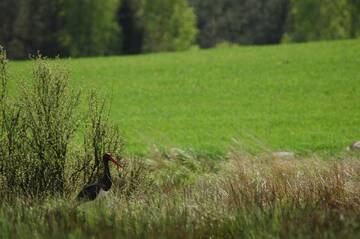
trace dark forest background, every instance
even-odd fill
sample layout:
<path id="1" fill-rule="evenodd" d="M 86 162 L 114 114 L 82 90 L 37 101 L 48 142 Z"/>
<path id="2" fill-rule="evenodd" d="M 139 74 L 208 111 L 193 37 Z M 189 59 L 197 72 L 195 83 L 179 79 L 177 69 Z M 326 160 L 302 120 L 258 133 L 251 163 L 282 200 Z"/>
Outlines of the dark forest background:
<path id="1" fill-rule="evenodd" d="M 75 57 L 105 55 L 134 54 L 150 52 L 186 50 L 195 45 L 205 48 L 214 47 L 219 44 L 225 42 L 237 44 L 276 44 L 286 42 L 299 42 L 323 40 L 355 38 L 360 35 L 360 0 L 201 0 L 65 0 L 0 0 L 0 44 L 7 49 L 9 57 L 15 59 L 25 59 L 39 51 L 44 55 L 51 57 L 57 56 L 64 57 L 70 56 Z"/>

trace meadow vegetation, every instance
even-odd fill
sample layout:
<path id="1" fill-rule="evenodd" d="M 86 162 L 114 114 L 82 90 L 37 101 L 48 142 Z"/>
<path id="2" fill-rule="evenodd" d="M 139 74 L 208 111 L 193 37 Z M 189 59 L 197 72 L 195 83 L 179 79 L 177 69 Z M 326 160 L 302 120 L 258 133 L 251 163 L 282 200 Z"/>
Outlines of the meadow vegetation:
<path id="1" fill-rule="evenodd" d="M 33 74 L 14 88 L 14 74 L 8 74 L 5 55 L 1 53 L 0 64 L 1 95 L 0 200 L 0 238 L 211 238 L 358 238 L 360 234 L 360 163 L 358 152 L 338 153 L 325 159 L 316 156 L 314 150 L 307 156 L 301 155 L 289 160 L 272 158 L 270 151 L 260 143 L 254 147 L 237 143 L 232 147 L 222 148 L 222 154 L 207 153 L 206 147 L 197 147 L 204 151 L 155 146 L 145 154 L 127 154 L 124 150 L 124 140 L 117 124 L 111 123 L 110 119 L 118 119 L 127 131 L 124 118 L 145 129 L 144 122 L 161 121 L 153 125 L 164 123 L 166 117 L 174 118 L 157 130 L 168 133 L 174 122 L 181 137 L 183 129 L 189 128 L 185 133 L 201 128 L 191 134 L 189 144 L 210 138 L 200 133 L 206 128 L 216 132 L 218 124 L 224 125 L 217 133 L 223 135 L 232 130 L 231 124 L 237 119 L 247 127 L 253 125 L 278 129 L 277 137 L 285 136 L 281 142 L 288 147 L 299 145 L 293 135 L 300 133 L 305 143 L 307 132 L 316 128 L 321 133 L 332 127 L 337 136 L 348 133 L 334 144 L 341 148 L 348 138 L 359 135 L 356 130 L 358 111 L 350 105 L 360 93 L 350 84 L 356 82 L 358 41 L 332 43 L 331 59 L 328 47 L 322 44 L 256 48 L 228 48 L 196 53 L 199 58 L 192 57 L 194 52 L 176 54 L 165 54 L 128 58 L 79 59 L 71 62 L 74 82 L 70 83 L 68 75 L 59 64 L 70 66 L 69 61 L 49 61 L 39 58 L 32 62 Z M 114 183 L 110 196 L 90 203 L 79 204 L 74 201 L 77 192 L 86 183 L 95 181 L 101 171 L 101 154 L 110 151 L 126 165 L 121 172 L 112 171 Z M 112 102 L 111 108 L 93 90 L 84 101 L 77 87 L 90 80 L 100 90 L 112 85 Z M 297 129 L 293 134 L 281 134 L 286 124 L 303 120 L 302 127 L 287 128 L 285 132 Z M 10 71 L 20 67 L 26 72 L 31 68 L 28 62 L 17 62 L 10 66 Z M 220 137 L 213 133 L 212 144 L 217 145 Z M 291 56 L 284 53 L 290 48 L 294 52 Z M 322 143 L 316 139 L 307 143 Z M 316 82 L 306 79 L 312 75 Z M 139 77 L 139 63 L 143 66 Z M 329 134 L 330 143 L 334 134 Z M 116 113 L 110 116 L 110 109 Z M 332 69 L 335 65 L 343 68 Z M 327 143 L 328 149 L 334 145 Z"/>
<path id="2" fill-rule="evenodd" d="M 300 158 L 292 161 L 275 160 L 265 155 L 254 157 L 233 150 L 221 163 L 217 163 L 215 168 L 210 169 L 195 159 L 182 154 L 178 154 L 170 158 L 163 155 L 153 155 L 152 160 L 145 161 L 131 158 L 125 159 L 126 165 L 125 169 L 115 181 L 113 191 L 107 198 L 80 206 L 72 201 L 72 197 L 62 198 L 49 198 L 42 202 L 27 200 L 2 201 L 0 209 L 0 220 L 1 238 L 25 237 L 44 238 L 184 238 L 338 238 L 358 238 L 360 234 L 360 190 L 360 164 L 359 158 L 349 156 L 341 160 L 333 159 L 325 161 L 315 158 Z"/>

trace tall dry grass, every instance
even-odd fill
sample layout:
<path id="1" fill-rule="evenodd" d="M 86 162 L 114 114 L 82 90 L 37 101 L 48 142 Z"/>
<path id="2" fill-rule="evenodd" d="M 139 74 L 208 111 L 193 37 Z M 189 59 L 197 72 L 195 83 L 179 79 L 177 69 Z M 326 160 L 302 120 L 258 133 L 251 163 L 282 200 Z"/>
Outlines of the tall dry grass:
<path id="1" fill-rule="evenodd" d="M 183 154 L 167 157 L 126 159 L 125 171 L 118 176 L 113 172 L 115 180 L 112 193 L 105 199 L 77 206 L 67 199 L 52 199 L 45 203 L 27 202 L 20 202 L 2 205 L 0 209 L 0 229 L 8 234 L 7 239 L 14 235 L 20 237 L 28 233 L 39 238 L 72 238 L 201 238 L 357 238 L 360 234 L 360 161 L 358 155 L 348 156 L 343 159 L 320 159 L 316 157 L 298 158 L 291 160 L 275 160 L 268 156 L 249 156 L 241 153 L 231 152 L 225 159 L 218 161 L 214 171 L 202 170 L 204 165 L 199 164 L 198 159 L 189 156 L 184 163 Z M 183 180 L 173 179 L 183 174 Z"/>

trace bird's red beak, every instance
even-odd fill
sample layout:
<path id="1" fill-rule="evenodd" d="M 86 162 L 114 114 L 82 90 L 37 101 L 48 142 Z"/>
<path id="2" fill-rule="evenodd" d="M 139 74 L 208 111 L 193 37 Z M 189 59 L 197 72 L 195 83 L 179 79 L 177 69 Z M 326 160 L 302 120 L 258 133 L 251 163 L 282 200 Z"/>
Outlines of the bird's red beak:
<path id="1" fill-rule="evenodd" d="M 118 168 L 118 169 L 122 168 L 120 169 L 124 169 L 123 165 L 121 164 L 116 160 L 112 157 L 110 157 L 110 161 L 115 164 Z"/>

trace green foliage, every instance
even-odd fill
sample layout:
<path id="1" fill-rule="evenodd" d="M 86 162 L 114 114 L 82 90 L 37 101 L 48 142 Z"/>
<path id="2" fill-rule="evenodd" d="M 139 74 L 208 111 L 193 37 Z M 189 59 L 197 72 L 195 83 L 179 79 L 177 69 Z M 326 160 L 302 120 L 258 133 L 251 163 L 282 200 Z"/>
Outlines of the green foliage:
<path id="1" fill-rule="evenodd" d="M 0 42 L 6 46 L 9 50 L 9 57 L 14 58 L 28 58 L 30 54 L 36 54 L 39 49 L 42 53 L 48 56 L 54 57 L 60 54 L 67 54 L 60 41 L 60 37 L 63 33 L 62 0 L 20 0 L 5 6 L 4 10 L 9 11 L 9 16 L 6 14 L 0 14 L 5 17 L 4 22 L 0 24 L 0 34 L 1 32 Z"/>
<path id="2" fill-rule="evenodd" d="M 144 50 L 148 52 L 185 50 L 189 49 L 193 43 L 196 35 L 196 18 L 191 7 L 190 8 L 186 0 L 146 0 L 144 4 L 144 9 L 143 22 L 145 31 Z"/>
<path id="3" fill-rule="evenodd" d="M 143 49 L 144 27 L 142 21 L 142 17 L 144 4 L 144 0 L 122 0 L 121 5 L 118 10 L 117 16 L 118 22 L 122 28 L 123 34 L 123 39 L 122 52 L 125 54 L 132 54 L 141 53 Z"/>
<path id="4" fill-rule="evenodd" d="M 198 0 L 190 0 L 198 17 L 198 24 L 199 32 L 198 41 L 201 47 L 212 47 L 219 43 L 226 41 L 243 44 L 268 44 L 279 43 L 284 32 L 288 10 L 289 0 L 245 0 L 241 1 L 235 0 L 210 0 L 206 1 Z"/>
<path id="5" fill-rule="evenodd" d="M 62 56 L 72 56 L 76 57 L 118 54 L 135 54 L 145 52 L 172 51 L 189 49 L 197 36 L 197 43 L 204 48 L 213 47 L 223 42 L 228 42 L 236 44 L 276 44 L 282 42 L 299 42 L 317 40 L 355 38 L 359 36 L 360 28 L 360 4 L 358 0 L 339 0 L 334 3 L 330 0 L 225 0 L 108 0 L 101 1 L 93 0 L 1 0 L 0 5 L 1 12 L 0 17 L 0 43 L 6 47 L 10 58 L 25 59 L 39 51 L 44 55 L 49 57 Z"/>
<path id="6" fill-rule="evenodd" d="M 0 106 L 2 105 L 5 99 L 7 92 L 8 75 L 7 72 L 7 59 L 6 52 L 0 44 L 0 88 Z"/>
<path id="7" fill-rule="evenodd" d="M 330 1 L 332 0 L 293 0 L 290 18 L 289 29 L 285 39 L 287 41 L 292 41 L 299 42 L 319 40 L 342 39 L 350 37 L 351 15 L 348 0 Z"/>
<path id="8" fill-rule="evenodd" d="M 70 0 L 65 0 L 65 35 L 62 40 L 69 49 L 71 56 L 85 56 L 102 55 L 112 53 L 117 49 L 121 48 L 121 32 L 116 20 L 116 12 L 119 5 L 119 0 L 106 0 L 102 1 L 94 0 L 80 0 L 76 1 Z"/>
<path id="9" fill-rule="evenodd" d="M 26 58 L 31 54 L 36 54 L 38 50 L 44 55 L 52 57 L 57 55 L 66 56 L 88 56 L 124 53 L 138 53 L 142 51 L 153 51 L 186 50 L 193 44 L 196 33 L 195 18 L 192 9 L 188 5 L 187 0 L 174 0 L 168 1 L 160 0 L 152 1 L 134 0 L 130 1 L 110 0 L 101 1 L 93 0 L 52 0 L 48 1 L 42 0 L 21 0 L 17 2 L 5 0 L 0 6 L 11 10 L 8 17 L 0 16 L 0 42 L 10 49 L 9 54 L 11 58 Z M 122 34 L 122 25 L 124 28 L 126 36 Z"/>
<path id="10" fill-rule="evenodd" d="M 1 156 L 4 169 L 0 172 L 5 178 L 8 190 L 14 193 L 20 193 L 24 195 L 37 196 L 43 196 L 47 194 L 63 194 L 65 191 L 65 164 L 68 159 L 67 154 L 69 149 L 69 145 L 79 125 L 79 119 L 75 112 L 79 103 L 79 94 L 71 92 L 68 88 L 68 75 L 59 69 L 52 69 L 40 58 L 34 71 L 34 77 L 31 85 L 24 84 L 18 100 L 12 101 L 5 99 L 2 114 L 3 128 L 5 132 L 5 139 L 2 146 L 6 148 Z"/>
<path id="11" fill-rule="evenodd" d="M 12 58 L 28 58 L 30 54 L 35 54 L 39 51 L 46 56 L 53 57 L 59 55 L 64 56 L 101 55 L 112 53 L 117 53 L 121 47 L 121 32 L 119 27 L 116 22 L 115 14 L 119 5 L 119 0 L 108 0 L 104 1 L 84 0 L 75 1 L 69 0 L 27 0 L 13 1 L 9 2 L 6 0 L 3 4 L 5 10 L 9 10 L 9 16 L 5 18 L 6 14 L 1 14 L 0 22 L 0 43 L 4 44 L 9 50 L 9 56 Z"/>
<path id="12" fill-rule="evenodd" d="M 20 106 L 22 110 L 22 127 L 24 127 L 24 137 L 21 142 L 27 146 L 27 153 L 36 159 L 28 166 L 36 171 L 36 175 L 27 181 L 39 192 L 64 193 L 65 171 L 65 167 L 69 145 L 75 133 L 79 126 L 79 117 L 76 112 L 79 105 L 80 96 L 80 92 L 72 92 L 68 86 L 68 78 L 67 73 L 58 68 L 51 68 L 40 58 L 34 71 L 34 78 L 32 85 L 24 87 L 20 96 Z M 34 186 L 36 182 L 39 186 Z"/>
<path id="13" fill-rule="evenodd" d="M 356 0 L 348 0 L 349 8 L 350 6 L 351 23 L 350 36 L 354 38 L 359 37 L 360 35 L 360 1 Z"/>
<path id="14" fill-rule="evenodd" d="M 191 7 L 189 7 L 187 0 L 172 0 L 168 1 L 162 0 L 157 0 L 153 1 L 147 0 L 124 0 L 118 13 L 119 22 L 124 30 L 124 43 L 123 48 L 125 53 L 138 53 L 141 51 L 150 52 L 188 50 L 193 43 L 197 32 L 195 24 L 196 18 Z"/>
<path id="15" fill-rule="evenodd" d="M 108 122 L 108 115 L 104 115 L 105 105 L 98 106 L 95 94 L 90 99 L 90 108 L 86 117 L 81 118 L 79 109 L 80 99 L 80 93 L 69 89 L 69 81 L 67 72 L 63 71 L 56 63 L 51 64 L 42 58 L 37 58 L 32 80 L 22 82 L 19 98 L 10 99 L 7 94 L 7 85 L 9 78 L 7 74 L 5 53 L 1 50 L 0 59 L 1 99 L 0 108 L 1 112 L 0 119 L 0 182 L 3 198 L 21 196 L 36 198 L 43 198 L 49 195 L 67 195 L 82 184 L 93 180 L 100 168 L 100 158 L 106 152 L 111 152 L 120 157 L 123 149 L 123 141 L 117 126 L 114 126 Z M 74 138 L 80 128 L 81 119 L 91 122 L 90 126 L 86 125 L 85 142 L 81 152 L 74 142 Z"/>
<path id="16" fill-rule="evenodd" d="M 1 1 L 0 2 L 0 45 L 7 46 L 14 40 L 13 24 L 16 18 L 17 12 L 18 4 L 20 1 L 7 0 L 3 0 Z M 14 50 L 16 49 L 11 49 Z"/>
<path id="17" fill-rule="evenodd" d="M 109 118 L 110 112 L 106 112 L 107 109 L 105 99 L 101 103 L 94 91 L 89 96 L 88 103 L 89 101 L 88 110 L 89 115 L 86 124 L 84 136 L 84 148 L 85 152 L 84 157 L 84 171 L 83 173 L 84 183 L 88 183 L 93 182 L 101 176 L 103 172 L 103 152 L 111 152 L 112 155 L 119 159 L 121 158 L 124 147 L 124 139 L 121 137 L 118 125 L 113 124 L 109 122 Z"/>

